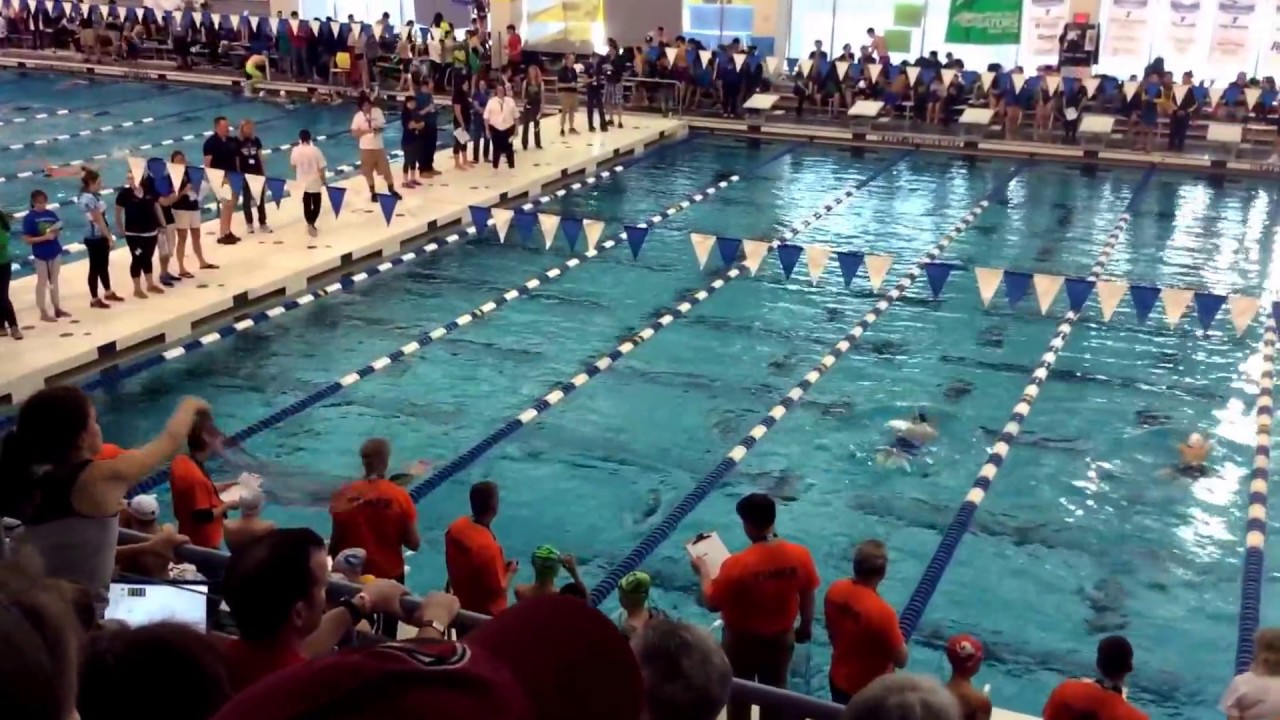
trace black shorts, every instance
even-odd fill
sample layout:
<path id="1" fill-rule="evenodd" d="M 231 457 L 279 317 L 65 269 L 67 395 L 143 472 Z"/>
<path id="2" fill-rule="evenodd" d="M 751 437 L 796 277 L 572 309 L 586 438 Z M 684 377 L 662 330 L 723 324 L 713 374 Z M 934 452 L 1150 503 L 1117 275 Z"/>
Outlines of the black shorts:
<path id="1" fill-rule="evenodd" d="M 403 164 L 403 168 L 405 172 L 411 172 L 418 168 L 420 161 L 420 143 L 416 142 L 402 142 L 401 149 L 404 157 Z"/>

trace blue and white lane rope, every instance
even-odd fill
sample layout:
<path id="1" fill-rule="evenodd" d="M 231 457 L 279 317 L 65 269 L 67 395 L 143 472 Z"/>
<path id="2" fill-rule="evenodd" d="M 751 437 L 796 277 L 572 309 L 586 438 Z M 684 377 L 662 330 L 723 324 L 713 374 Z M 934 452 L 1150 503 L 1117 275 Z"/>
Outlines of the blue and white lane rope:
<path id="1" fill-rule="evenodd" d="M 25 142 L 0 147 L 0 152 L 4 152 L 44 146 L 58 142 L 86 136 L 103 134 L 117 130 L 143 125 L 148 125 L 159 121 L 223 107 L 223 104 L 219 104 L 189 109 L 162 115 L 144 117 L 137 120 L 130 120 L 106 125 L 96 128 L 88 128 L 72 133 L 66 133 Z"/>
<path id="2" fill-rule="evenodd" d="M 644 328 L 631 334 L 628 339 L 585 367 L 582 371 L 558 386 L 477 443 L 451 460 L 410 490 L 410 498 L 417 503 L 452 478 L 469 467 L 499 444 L 548 411 L 562 400 L 619 362 L 628 354 L 677 320 L 681 319 L 731 281 L 752 270 L 743 263 L 736 263 L 703 288 L 693 293 Z M 908 150 L 901 153 L 846 189 L 839 195 L 829 200 L 810 216 L 790 227 L 778 238 L 771 243 L 771 250 L 793 239 L 906 158 L 912 151 Z"/>
<path id="3" fill-rule="evenodd" d="M 7 120 L 0 120 L 0 127 L 13 124 L 17 124 L 44 119 L 51 117 L 68 115 L 72 112 L 70 109 L 60 108 L 48 112 L 44 112 L 24 117 L 18 117 Z"/>
<path id="4" fill-rule="evenodd" d="M 1045 354 L 1041 358 L 1021 396 L 956 515 L 944 532 L 941 541 L 901 614 L 899 624 L 905 638 L 910 639 L 918 625 L 959 544 L 964 537 L 980 504 L 985 497 L 1019 433 L 1041 389 L 1067 340 L 1080 313 L 1069 309 L 1061 320 Z M 1155 172 L 1154 166 L 1146 170 L 1135 187 L 1126 207 L 1107 236 L 1103 247 L 1092 268 L 1088 281 L 1092 284 L 1099 280 L 1111 256 L 1125 233 L 1135 211 Z"/>
<path id="5" fill-rule="evenodd" d="M 637 569 L 662 544 L 669 538 L 678 526 L 720 483 L 806 393 L 911 286 L 923 271 L 926 265 L 935 261 L 955 239 L 972 225 L 991 203 L 1031 162 L 1023 162 L 997 184 L 938 240 L 899 281 L 894 288 L 881 298 L 853 329 L 834 345 L 824 357 L 727 454 L 713 469 L 662 518 L 621 561 L 610 569 L 589 595 L 592 607 L 599 606 L 614 591 L 624 576 Z"/>
<path id="6" fill-rule="evenodd" d="M 1265 577 L 1265 545 L 1267 534 L 1267 509 L 1273 401 L 1274 359 L 1277 332 L 1276 325 L 1276 310 L 1280 308 L 1280 303 L 1273 303 L 1271 316 L 1265 326 L 1262 347 L 1262 364 L 1255 408 L 1256 442 L 1253 469 L 1250 482 L 1245 541 L 1245 554 L 1242 572 L 1241 597 L 1235 670 L 1236 675 L 1249 671 L 1254 658 L 1254 637 L 1260 624 L 1262 588 Z"/>

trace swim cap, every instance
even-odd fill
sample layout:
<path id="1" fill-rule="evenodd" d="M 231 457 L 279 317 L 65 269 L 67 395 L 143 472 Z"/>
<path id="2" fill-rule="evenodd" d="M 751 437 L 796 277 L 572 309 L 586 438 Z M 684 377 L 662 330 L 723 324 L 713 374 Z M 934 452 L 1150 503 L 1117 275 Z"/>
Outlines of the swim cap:
<path id="1" fill-rule="evenodd" d="M 339 553 L 335 559 L 332 567 L 336 571 L 353 574 L 361 574 L 363 570 L 367 555 L 366 551 L 362 548 L 349 548 Z"/>
<path id="2" fill-rule="evenodd" d="M 1186 443 L 1189 448 L 1201 448 L 1205 443 L 1205 439 L 1201 433 L 1193 432 L 1188 437 Z"/>
<path id="3" fill-rule="evenodd" d="M 531 562 L 536 574 L 556 573 L 560 567 L 561 561 L 559 552 L 553 547 L 549 545 L 540 545 L 533 552 Z"/>
<path id="4" fill-rule="evenodd" d="M 159 507 L 157 498 L 153 495 L 140 495 L 131 499 L 128 505 L 128 509 L 131 516 L 138 520 L 146 522 L 153 521 L 157 518 Z"/>
<path id="5" fill-rule="evenodd" d="M 625 576 L 618 585 L 620 592 L 633 595 L 648 595 L 652 584 L 651 577 L 646 573 L 639 571 L 633 571 Z"/>
<path id="6" fill-rule="evenodd" d="M 954 670 L 967 674 L 975 674 L 983 659 L 984 651 L 981 642 L 973 636 L 966 634 L 961 634 L 951 637 L 946 643 L 946 654 L 949 662 Z"/>
<path id="7" fill-rule="evenodd" d="M 244 487 L 240 494 L 238 505 L 242 515 L 256 515 L 261 511 L 265 498 L 264 494 L 259 489 L 248 487 Z"/>

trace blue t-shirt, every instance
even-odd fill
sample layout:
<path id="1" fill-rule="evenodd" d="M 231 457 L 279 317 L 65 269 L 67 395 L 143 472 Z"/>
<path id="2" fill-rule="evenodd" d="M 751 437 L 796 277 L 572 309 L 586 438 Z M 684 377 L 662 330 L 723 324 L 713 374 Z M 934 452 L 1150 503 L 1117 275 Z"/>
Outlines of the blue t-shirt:
<path id="1" fill-rule="evenodd" d="M 86 239 L 99 239 L 103 237 L 103 233 L 94 221 L 92 213 L 95 209 L 102 213 L 104 222 L 106 221 L 106 205 L 96 193 L 83 192 L 76 198 L 76 204 L 85 214 L 88 226 L 85 236 Z"/>
<path id="2" fill-rule="evenodd" d="M 43 210 L 32 210 L 23 218 L 22 233 L 28 237 L 37 237 L 43 235 L 55 224 L 60 222 L 56 213 L 47 208 Z M 32 254 L 35 259 L 43 261 L 51 260 L 60 256 L 62 248 L 56 235 L 54 239 L 38 242 L 32 245 Z"/>

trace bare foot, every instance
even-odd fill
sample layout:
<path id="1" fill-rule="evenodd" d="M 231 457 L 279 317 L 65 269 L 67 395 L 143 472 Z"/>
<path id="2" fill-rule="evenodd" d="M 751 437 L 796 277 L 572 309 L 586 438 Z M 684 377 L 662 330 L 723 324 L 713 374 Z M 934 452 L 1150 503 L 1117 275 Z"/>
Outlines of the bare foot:
<path id="1" fill-rule="evenodd" d="M 165 290 L 157 285 L 147 285 L 147 292 L 150 294 L 164 294 Z"/>
<path id="2" fill-rule="evenodd" d="M 147 293 L 140 289 L 136 289 L 133 294 L 134 297 L 140 299 L 147 299 L 148 296 Z"/>
<path id="3" fill-rule="evenodd" d="M 42 312 L 40 318 L 43 322 L 52 323 L 56 322 L 56 317 Z"/>

